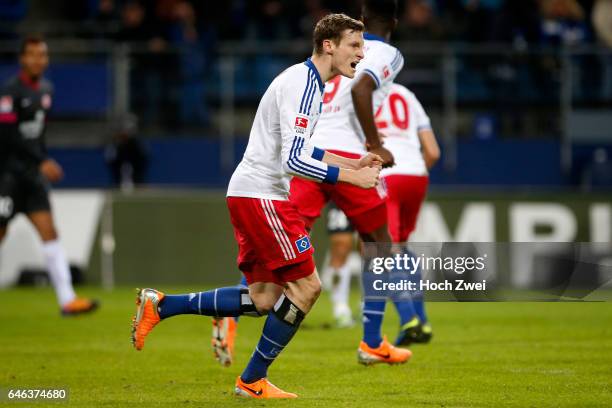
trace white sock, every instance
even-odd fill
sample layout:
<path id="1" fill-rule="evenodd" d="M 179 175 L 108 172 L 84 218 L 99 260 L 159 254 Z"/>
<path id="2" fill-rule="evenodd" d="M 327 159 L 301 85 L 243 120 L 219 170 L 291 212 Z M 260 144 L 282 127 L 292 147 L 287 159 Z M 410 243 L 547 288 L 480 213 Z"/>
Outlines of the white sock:
<path id="1" fill-rule="evenodd" d="M 333 283 L 336 272 L 335 268 L 333 268 L 327 263 L 326 263 L 321 272 L 320 278 L 321 280 L 322 286 L 324 290 L 333 290 Z"/>
<path id="2" fill-rule="evenodd" d="M 349 269 L 352 275 L 360 278 L 363 271 L 362 259 L 360 255 L 357 251 L 352 251 L 347 260 L 346 264 L 349 265 Z"/>
<path id="3" fill-rule="evenodd" d="M 60 307 L 75 299 L 76 295 L 72 285 L 71 276 L 68 262 L 63 249 L 58 240 L 43 242 L 43 250 L 49 274 L 50 280 L 55 290 Z"/>
<path id="4" fill-rule="evenodd" d="M 335 286 L 332 291 L 332 300 L 334 304 L 334 310 L 350 310 L 349 304 L 348 300 L 349 300 L 351 274 L 350 266 L 347 261 L 343 266 L 338 269 L 338 282 Z"/>

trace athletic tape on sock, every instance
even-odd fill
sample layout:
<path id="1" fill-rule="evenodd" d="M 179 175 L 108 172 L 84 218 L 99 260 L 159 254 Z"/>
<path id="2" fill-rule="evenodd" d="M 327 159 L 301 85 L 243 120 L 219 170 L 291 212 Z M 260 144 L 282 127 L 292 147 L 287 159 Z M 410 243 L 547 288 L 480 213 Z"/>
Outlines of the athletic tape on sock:
<path id="1" fill-rule="evenodd" d="M 293 326 L 298 326 L 302 322 L 305 317 L 305 313 L 287 297 L 283 293 L 276 303 L 274 307 L 274 314 L 281 320 Z"/>
<path id="2" fill-rule="evenodd" d="M 248 288 L 241 288 L 240 293 L 240 309 L 242 314 L 245 315 L 255 317 L 262 316 L 257 310 L 250 296 Z"/>

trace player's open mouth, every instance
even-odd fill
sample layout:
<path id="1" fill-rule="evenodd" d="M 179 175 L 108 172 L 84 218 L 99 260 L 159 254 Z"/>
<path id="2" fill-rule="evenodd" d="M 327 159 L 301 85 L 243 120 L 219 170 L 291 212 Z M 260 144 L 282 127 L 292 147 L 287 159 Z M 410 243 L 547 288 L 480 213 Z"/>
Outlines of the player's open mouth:
<path id="1" fill-rule="evenodd" d="M 356 69 L 356 67 L 358 63 L 359 62 L 353 62 L 350 64 L 352 69 Z"/>

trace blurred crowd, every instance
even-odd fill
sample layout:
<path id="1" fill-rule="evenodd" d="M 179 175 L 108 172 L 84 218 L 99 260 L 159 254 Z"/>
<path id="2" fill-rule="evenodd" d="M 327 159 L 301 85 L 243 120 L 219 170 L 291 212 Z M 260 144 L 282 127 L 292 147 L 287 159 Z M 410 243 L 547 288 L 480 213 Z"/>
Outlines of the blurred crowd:
<path id="1" fill-rule="evenodd" d="M 11 37 L 11 27 L 28 18 L 67 23 L 71 21 L 81 27 L 86 23 L 88 30 L 78 29 L 74 35 L 102 37 L 118 41 L 150 41 L 150 47 L 158 49 L 166 44 L 210 43 L 215 40 L 278 39 L 309 38 L 314 22 L 329 12 L 344 12 L 353 16 L 359 16 L 359 0 L 234 0 L 224 1 L 184 0 L 57 0 L 51 2 L 42 0 L 1 0 L 0 5 L 1 37 Z M 612 47 L 612 0 L 399 0 L 400 12 L 400 26 L 395 38 L 399 40 L 482 42 L 514 42 L 545 45 L 592 43 L 598 41 Z"/>
<path id="2" fill-rule="evenodd" d="M 267 51 L 267 41 L 283 40 L 308 42 L 316 22 L 329 12 L 343 12 L 358 18 L 362 0 L 0 0 L 0 41 L 8 40 L 0 57 L 0 66 L 14 63 L 13 44 L 27 33 L 39 32 L 51 41 L 54 67 L 62 63 L 61 49 L 80 52 L 82 62 L 95 63 L 97 56 L 87 55 L 90 50 L 107 49 L 106 44 L 125 51 L 122 58 L 129 72 L 128 110 L 134 113 L 140 126 L 117 130 L 105 153 L 116 184 L 123 186 L 142 183 L 149 157 L 134 135 L 183 134 L 218 136 L 224 98 L 227 93 L 227 72 L 232 72 L 231 98 L 236 110 L 234 125 L 236 133 L 248 133 L 253 108 L 272 79 L 295 59 L 300 47 L 291 47 L 292 53 Z M 564 97 L 581 109 L 607 109 L 612 101 L 612 14 L 612 0 L 399 0 L 398 26 L 392 41 L 403 43 L 402 51 L 410 54 L 398 81 L 411 87 L 438 120 L 446 114 L 447 89 L 454 89 L 454 106 L 459 108 L 454 131 L 457 137 L 487 140 L 503 137 L 559 137 L 570 122 L 563 117 L 559 107 Z M 607 173 L 610 161 L 600 153 L 596 160 L 586 159 L 585 180 Z M 569 57 L 558 48 L 562 46 L 599 45 L 604 50 L 578 51 Z M 496 44 L 472 53 L 466 44 Z M 449 49 L 454 52 L 451 65 L 444 64 L 441 57 Z M 232 54 L 228 45 L 237 43 L 236 49 L 253 53 Z M 419 55 L 415 42 L 427 45 Z M 228 59 L 232 62 L 229 69 L 224 64 Z M 76 61 L 72 53 L 66 60 Z"/>
<path id="3" fill-rule="evenodd" d="M 221 42 L 260 40 L 256 55 L 244 56 L 235 66 L 234 101 L 253 104 L 272 78 L 294 60 L 264 52 L 266 41 L 310 39 L 313 26 L 321 17 L 331 12 L 344 12 L 357 18 L 360 13 L 361 0 L 230 0 L 222 1 L 186 0 L 0 0 L 0 40 L 15 40 L 31 30 L 43 33 L 49 39 L 82 39 L 84 44 L 109 43 L 130 43 L 130 110 L 138 114 L 144 128 L 155 126 L 171 129 L 186 127 L 210 128 L 215 126 L 210 110 L 218 107 L 222 68 L 217 51 Z M 601 45 L 612 49 L 612 0 L 399 0 L 399 24 L 393 40 L 446 44 L 507 44 L 517 51 L 536 48 L 557 48 L 561 45 Z M 527 101 L 558 105 L 561 69 L 558 57 L 519 55 L 508 59 L 486 56 L 458 57 L 457 72 L 459 102 L 496 100 L 505 107 L 512 103 L 522 106 Z M 573 58 L 575 91 L 574 98 L 586 98 L 591 101 L 609 100 L 612 95 L 612 56 L 594 55 Z M 414 84 L 427 103 L 438 103 L 442 91 L 428 86 L 437 83 L 430 69 L 424 75 L 415 75 L 423 62 L 414 56 L 406 64 L 406 81 L 424 77 L 423 90 Z M 545 122 L 541 127 L 550 128 Z"/>

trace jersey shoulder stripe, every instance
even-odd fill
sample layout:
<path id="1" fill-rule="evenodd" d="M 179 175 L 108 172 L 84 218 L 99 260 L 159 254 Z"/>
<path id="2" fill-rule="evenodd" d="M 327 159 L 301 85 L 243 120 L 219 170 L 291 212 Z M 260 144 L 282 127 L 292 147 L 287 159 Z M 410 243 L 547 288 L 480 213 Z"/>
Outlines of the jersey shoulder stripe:
<path id="1" fill-rule="evenodd" d="M 306 101 L 302 108 L 303 109 L 301 113 L 308 115 L 310 115 L 314 98 L 316 92 L 319 92 L 321 96 L 324 91 L 325 86 L 321 79 L 320 75 L 316 67 L 310 58 L 303 63 L 308 69 L 308 78 L 312 83 L 309 90 L 307 94 Z"/>
<path id="2" fill-rule="evenodd" d="M 392 62 L 391 61 L 391 66 L 393 70 L 397 70 L 403 62 L 403 57 L 398 49 L 397 51 L 396 49 L 396 54 Z"/>
<path id="3" fill-rule="evenodd" d="M 307 76 L 307 80 L 305 89 L 303 93 L 300 105 L 299 113 L 304 114 L 306 114 L 307 110 L 307 103 L 305 103 L 309 98 L 312 91 L 315 86 L 315 81 L 311 71 L 309 70 L 308 69 Z"/>
<path id="4" fill-rule="evenodd" d="M 310 116 L 310 112 L 315 93 L 317 90 L 316 79 L 313 72 L 311 71 L 310 70 L 310 75 L 312 83 L 309 96 L 308 97 L 307 102 L 304 108 L 304 113 Z"/>

